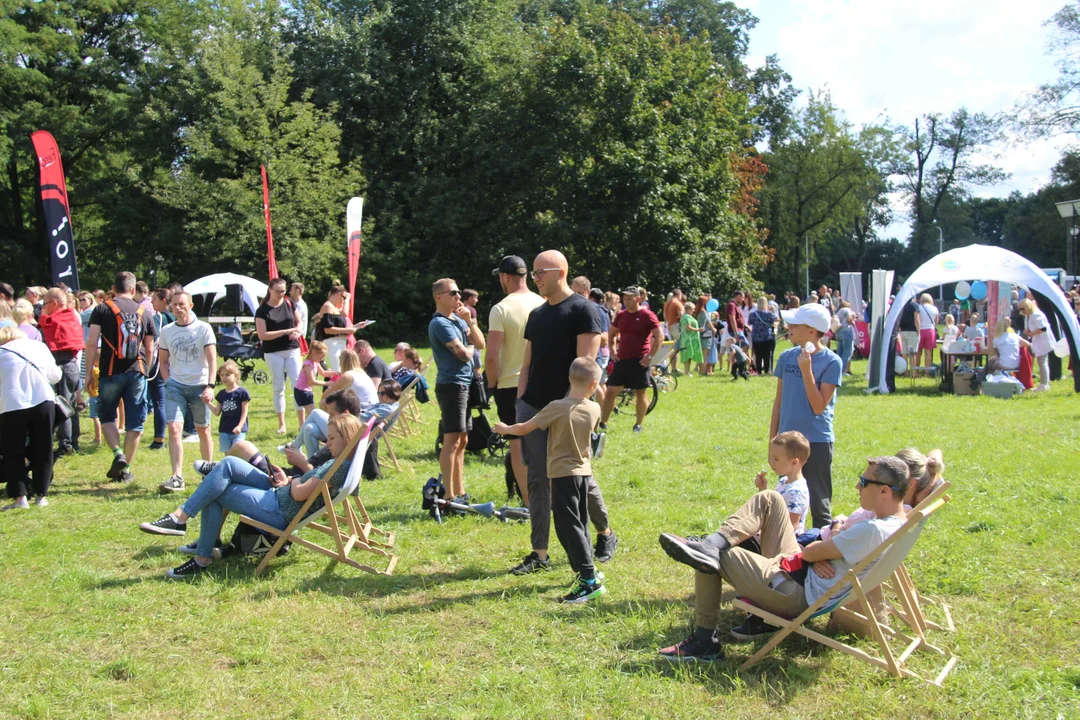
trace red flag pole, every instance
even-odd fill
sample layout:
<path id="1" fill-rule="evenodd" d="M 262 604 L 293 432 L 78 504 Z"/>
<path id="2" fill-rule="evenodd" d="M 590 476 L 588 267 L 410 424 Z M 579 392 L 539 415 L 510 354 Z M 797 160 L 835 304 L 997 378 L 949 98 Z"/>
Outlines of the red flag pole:
<path id="1" fill-rule="evenodd" d="M 268 263 L 269 279 L 272 280 L 278 277 L 278 273 L 274 250 L 271 223 L 268 182 L 266 170 L 264 164 L 261 168 L 261 174 L 263 187 L 264 213 L 266 228 L 268 255 Z"/>

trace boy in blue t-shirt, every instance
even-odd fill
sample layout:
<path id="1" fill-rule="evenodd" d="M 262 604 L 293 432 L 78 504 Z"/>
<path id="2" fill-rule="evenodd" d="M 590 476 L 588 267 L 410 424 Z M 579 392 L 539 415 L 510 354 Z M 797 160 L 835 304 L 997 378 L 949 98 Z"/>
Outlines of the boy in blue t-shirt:
<path id="1" fill-rule="evenodd" d="M 810 496 L 810 508 L 813 526 L 819 528 L 831 524 L 831 470 L 834 440 L 833 421 L 837 387 L 841 385 L 843 365 L 841 359 L 822 344 L 822 338 L 830 328 L 831 316 L 822 304 L 805 304 L 794 311 L 781 311 L 781 316 L 789 328 L 790 338 L 795 346 L 779 355 L 774 374 L 778 379 L 770 426 L 770 440 L 782 432 L 797 431 L 803 434 L 810 443 L 810 455 L 803 469 Z"/>

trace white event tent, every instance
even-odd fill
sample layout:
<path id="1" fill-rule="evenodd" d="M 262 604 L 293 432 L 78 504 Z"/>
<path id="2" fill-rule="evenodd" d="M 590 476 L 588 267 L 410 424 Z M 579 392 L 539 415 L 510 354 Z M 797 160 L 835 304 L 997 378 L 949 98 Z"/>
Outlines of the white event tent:
<path id="1" fill-rule="evenodd" d="M 193 296 L 202 295 L 211 295 L 207 308 L 211 307 L 217 300 L 226 294 L 226 287 L 230 285 L 239 285 L 241 289 L 242 299 L 253 315 L 258 307 L 260 299 L 266 296 L 268 291 L 268 286 L 260 281 L 234 273 L 218 273 L 195 280 L 185 286 L 185 291 Z"/>

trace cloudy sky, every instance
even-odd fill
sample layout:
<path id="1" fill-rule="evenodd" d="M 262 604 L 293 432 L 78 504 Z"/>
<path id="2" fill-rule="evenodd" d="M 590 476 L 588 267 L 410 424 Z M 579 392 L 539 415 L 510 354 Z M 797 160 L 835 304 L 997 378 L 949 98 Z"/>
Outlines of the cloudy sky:
<path id="1" fill-rule="evenodd" d="M 887 119 L 909 126 L 920 113 L 950 111 L 963 106 L 974 112 L 1004 112 L 1039 84 L 1054 79 L 1056 73 L 1045 47 L 1053 29 L 1043 24 L 1066 3 L 1061 0 L 735 0 L 738 5 L 749 9 L 761 20 L 751 35 L 750 62 L 759 64 L 766 55 L 776 54 L 800 90 L 828 88 L 836 105 L 857 125 Z M 1015 189 L 1028 193 L 1045 183 L 1067 139 L 1002 146 L 998 164 L 1013 175 L 1004 185 L 978 190 L 980 196 L 1002 196 Z M 888 235 L 906 238 L 907 224 L 900 222 L 889 228 Z"/>

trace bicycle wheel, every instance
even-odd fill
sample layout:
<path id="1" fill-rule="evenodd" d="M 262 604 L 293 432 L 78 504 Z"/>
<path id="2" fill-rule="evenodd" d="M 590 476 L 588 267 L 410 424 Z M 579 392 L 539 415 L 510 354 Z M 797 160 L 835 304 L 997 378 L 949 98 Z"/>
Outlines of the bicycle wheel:
<path id="1" fill-rule="evenodd" d="M 665 369 L 659 366 L 653 366 L 652 376 L 661 392 L 671 392 L 677 389 L 678 383 L 677 377 L 665 371 Z"/>
<path id="2" fill-rule="evenodd" d="M 650 375 L 649 382 L 649 386 L 651 389 L 651 396 L 649 404 L 647 408 L 646 415 L 652 412 L 656 405 L 659 397 L 658 383 L 655 377 Z"/>

